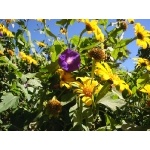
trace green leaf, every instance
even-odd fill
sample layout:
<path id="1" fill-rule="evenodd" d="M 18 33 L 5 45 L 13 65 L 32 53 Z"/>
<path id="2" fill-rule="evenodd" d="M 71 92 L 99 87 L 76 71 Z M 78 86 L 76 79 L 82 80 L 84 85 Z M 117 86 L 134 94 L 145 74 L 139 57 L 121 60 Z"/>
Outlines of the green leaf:
<path id="1" fill-rule="evenodd" d="M 98 101 L 98 103 L 100 103 L 108 107 L 114 111 L 118 108 L 117 107 L 119 108 L 125 105 L 127 103 L 123 100 L 125 99 L 115 99 L 114 101 L 113 97 L 112 99 L 113 93 L 108 93 L 108 94 L 104 96 L 101 100 Z"/>
<path id="2" fill-rule="evenodd" d="M 27 99 L 30 100 L 31 96 L 32 95 L 28 94 L 28 90 L 24 87 L 25 86 L 19 83 L 17 83 L 17 86 L 21 88 L 21 90 L 24 94 Z"/>
<path id="3" fill-rule="evenodd" d="M 106 120 L 106 124 L 107 126 L 110 125 L 111 129 L 114 130 L 115 128 L 116 122 L 115 121 L 110 115 L 106 114 L 105 113 Z"/>
<path id="4" fill-rule="evenodd" d="M 31 78 L 35 77 L 36 73 L 29 73 L 25 74 L 26 78 Z"/>
<path id="5" fill-rule="evenodd" d="M 94 43 L 91 45 L 87 46 L 83 48 L 80 48 L 81 53 L 83 50 L 88 50 L 98 46 L 100 44 L 98 43 Z"/>
<path id="6" fill-rule="evenodd" d="M 110 83 L 108 82 L 106 82 L 98 94 L 96 98 L 96 102 L 98 103 L 102 97 L 104 97 L 108 92 L 110 88 Z"/>
<path id="7" fill-rule="evenodd" d="M 22 20 L 17 20 L 17 22 L 15 23 L 18 23 L 24 30 L 25 26 L 25 22 Z"/>
<path id="8" fill-rule="evenodd" d="M 62 25 L 63 26 L 67 23 L 68 19 L 60 19 L 62 20 L 56 21 L 56 25 Z"/>
<path id="9" fill-rule="evenodd" d="M 12 68 L 16 70 L 17 69 L 19 68 L 14 64 L 5 56 L 1 57 L 0 56 L 0 61 L 2 61 L 6 63 L 5 65 L 7 65 Z"/>
<path id="10" fill-rule="evenodd" d="M 62 19 L 58 21 L 56 21 L 56 25 L 60 25 L 65 27 L 67 29 L 69 25 L 72 25 L 75 21 L 75 19 Z"/>
<path id="11" fill-rule="evenodd" d="M 19 97 L 17 96 L 15 96 L 11 93 L 7 93 L 5 94 L 1 97 L 2 101 L 0 104 L 0 112 L 2 112 L 8 109 L 12 108 L 16 108 L 19 102 Z"/>
<path id="12" fill-rule="evenodd" d="M 75 35 L 71 38 L 70 42 L 74 45 L 77 46 L 79 41 L 79 36 Z"/>
<path id="13" fill-rule="evenodd" d="M 98 23 L 98 24 L 103 25 L 106 30 L 106 27 L 108 23 L 108 19 L 100 19 Z"/>
<path id="14" fill-rule="evenodd" d="M 73 101 L 74 99 L 75 101 L 75 95 L 72 93 L 66 93 L 68 94 L 64 94 L 61 98 L 61 102 L 62 106 L 63 106 Z"/>
<path id="15" fill-rule="evenodd" d="M 47 65 L 46 68 L 50 74 L 56 73 L 54 72 L 59 68 L 58 61 L 57 59 L 56 61 L 51 63 L 52 64 Z"/>
<path id="16" fill-rule="evenodd" d="M 131 39 L 124 39 L 120 41 L 116 44 L 114 48 L 118 48 L 125 47 L 135 39 L 133 38 L 129 38 Z"/>
<path id="17" fill-rule="evenodd" d="M 116 38 L 117 36 L 118 35 L 122 33 L 123 31 L 123 30 L 119 28 L 115 28 L 109 32 L 109 37 L 111 37 Z"/>
<path id="18" fill-rule="evenodd" d="M 143 77 L 138 78 L 136 82 L 137 86 L 137 88 L 140 88 L 144 86 L 149 80 L 149 75 L 150 74 L 146 73 L 141 76 Z"/>
<path id="19" fill-rule="evenodd" d="M 24 45 L 24 43 L 18 38 L 17 42 L 21 44 L 22 45 Z"/>
<path id="20" fill-rule="evenodd" d="M 40 80 L 36 79 L 29 79 L 27 83 L 27 84 L 31 85 L 35 87 L 42 87 L 41 82 Z"/>
<path id="21" fill-rule="evenodd" d="M 52 33 L 48 27 L 46 27 L 45 26 L 44 31 L 46 34 L 47 35 L 53 37 L 54 37 L 55 41 L 57 38 L 57 36 L 56 36 Z"/>

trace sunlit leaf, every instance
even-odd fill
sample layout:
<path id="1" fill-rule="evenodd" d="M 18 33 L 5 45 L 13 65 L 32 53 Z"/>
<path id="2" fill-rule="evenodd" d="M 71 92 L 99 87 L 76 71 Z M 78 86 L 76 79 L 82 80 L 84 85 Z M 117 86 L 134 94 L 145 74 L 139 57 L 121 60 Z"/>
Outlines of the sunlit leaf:
<path id="1" fill-rule="evenodd" d="M 0 104 L 0 112 L 2 112 L 8 109 L 12 108 L 16 108 L 19 102 L 19 97 L 17 96 L 15 96 L 11 93 L 7 93 L 5 94 L 1 97 L 2 101 Z"/>
<path id="2" fill-rule="evenodd" d="M 109 94 L 106 94 L 103 98 L 98 101 L 98 103 L 100 103 L 110 108 L 114 111 L 118 108 L 117 107 L 119 108 L 125 105 L 126 103 L 124 99 L 114 99 L 112 98 L 113 94 L 111 93 L 107 93 Z"/>

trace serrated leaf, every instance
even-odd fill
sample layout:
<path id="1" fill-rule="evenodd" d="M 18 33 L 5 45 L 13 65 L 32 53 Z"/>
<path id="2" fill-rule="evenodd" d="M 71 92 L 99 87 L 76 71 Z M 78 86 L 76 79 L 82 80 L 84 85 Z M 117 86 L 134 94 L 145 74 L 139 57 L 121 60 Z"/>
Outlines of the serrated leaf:
<path id="1" fill-rule="evenodd" d="M 23 84 L 27 82 L 27 79 L 25 75 L 22 75 L 21 80 L 23 83 Z"/>
<path id="2" fill-rule="evenodd" d="M 103 97 L 98 103 L 100 103 L 110 108 L 114 111 L 118 108 L 117 107 L 119 108 L 125 105 L 127 103 L 122 99 L 115 99 L 114 101 L 113 97 L 112 99 L 113 93 L 109 93 Z"/>
<path id="3" fill-rule="evenodd" d="M 146 73 L 141 76 L 143 77 L 138 78 L 136 82 L 137 86 L 137 88 L 140 88 L 144 86 L 147 82 L 148 80 L 149 82 L 149 75 L 150 74 Z"/>
<path id="4" fill-rule="evenodd" d="M 1 97 L 2 101 L 0 104 L 0 112 L 2 112 L 10 108 L 16 108 L 19 102 L 19 97 L 17 96 L 15 96 L 11 93 L 7 93 L 5 94 Z"/>
<path id="5" fill-rule="evenodd" d="M 77 46 L 79 41 L 79 36 L 75 35 L 71 38 L 70 42 L 74 45 Z"/>
<path id="6" fill-rule="evenodd" d="M 100 19 L 98 23 L 98 24 L 103 25 L 106 30 L 106 27 L 108 23 L 108 19 Z"/>
<path id="7" fill-rule="evenodd" d="M 0 60 L 6 63 L 6 65 L 8 65 L 12 68 L 16 70 L 17 69 L 19 68 L 14 64 L 5 56 L 2 57 L 0 57 Z"/>
<path id="8" fill-rule="evenodd" d="M 110 83 L 108 82 L 106 82 L 98 94 L 96 98 L 96 102 L 98 103 L 102 97 L 104 97 L 108 92 L 110 88 Z"/>
<path id="9" fill-rule="evenodd" d="M 26 78 L 31 78 L 35 77 L 36 73 L 29 73 L 25 74 Z"/>
<path id="10" fill-rule="evenodd" d="M 125 47 L 135 39 L 133 38 L 129 38 L 131 39 L 124 39 L 118 42 L 114 48 L 118 48 Z"/>
<path id="11" fill-rule="evenodd" d="M 55 38 L 56 41 L 57 37 L 52 33 L 48 27 L 46 27 L 45 26 L 44 31 L 46 34 L 47 35 Z"/>
<path id="12" fill-rule="evenodd" d="M 36 79 L 30 79 L 27 81 L 27 85 L 28 84 L 35 87 L 42 87 L 41 82 L 40 80 Z"/>
<path id="13" fill-rule="evenodd" d="M 51 63 L 52 64 L 47 65 L 46 68 L 51 75 L 53 73 L 59 68 L 58 61 L 57 59 L 56 61 Z"/>
<path id="14" fill-rule="evenodd" d="M 28 94 L 28 92 L 27 88 L 23 87 L 25 86 L 19 83 L 17 83 L 17 86 L 21 88 L 21 90 L 27 99 L 30 100 L 31 96 L 32 95 Z"/>

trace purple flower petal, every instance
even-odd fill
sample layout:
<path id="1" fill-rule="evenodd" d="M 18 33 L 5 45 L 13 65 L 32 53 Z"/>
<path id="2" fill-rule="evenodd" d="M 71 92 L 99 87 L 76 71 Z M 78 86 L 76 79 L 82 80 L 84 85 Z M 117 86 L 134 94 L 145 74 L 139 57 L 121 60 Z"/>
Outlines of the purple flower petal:
<path id="1" fill-rule="evenodd" d="M 75 51 L 70 49 L 66 49 L 65 51 L 61 53 L 59 57 L 58 62 L 62 69 L 64 69 L 66 71 L 71 72 L 76 70 L 79 69 L 80 65 L 80 57 L 79 53 Z"/>

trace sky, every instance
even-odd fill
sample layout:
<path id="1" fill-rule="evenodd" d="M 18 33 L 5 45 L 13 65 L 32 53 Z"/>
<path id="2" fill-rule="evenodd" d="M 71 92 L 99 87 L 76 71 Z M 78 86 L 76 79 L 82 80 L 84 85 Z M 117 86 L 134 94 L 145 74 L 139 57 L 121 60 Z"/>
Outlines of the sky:
<path id="1" fill-rule="evenodd" d="M 37 21 L 32 19 L 33 20 L 29 20 L 28 26 L 28 30 L 31 32 L 31 36 L 32 40 L 36 40 L 40 41 L 45 40 L 44 42 L 50 44 L 52 43 L 53 39 L 54 38 L 49 38 L 49 41 L 48 38 L 44 35 L 46 34 L 42 34 L 38 31 L 37 30 L 41 28 L 42 23 L 38 22 Z M 121 67 L 129 71 L 131 71 L 134 69 L 135 63 L 133 60 L 133 58 L 138 57 L 136 56 L 139 48 L 136 44 L 136 41 L 134 41 L 128 45 L 127 48 L 131 53 L 129 56 L 129 57 L 125 62 L 121 64 Z M 70 38 L 74 36 L 75 35 L 79 35 L 81 32 L 85 27 L 86 26 L 82 23 L 75 22 L 74 24 L 69 26 L 68 31 L 68 37 Z M 60 26 L 56 25 L 56 21 L 60 19 L 48 19 L 50 20 L 46 20 L 47 24 L 49 27 L 51 32 L 55 34 L 57 36 L 61 38 L 64 38 L 63 35 L 60 34 Z M 124 38 L 132 38 L 135 36 L 134 31 L 134 25 L 132 24 L 130 24 L 124 34 Z M 146 30 L 150 30 L 150 19 L 135 19 L 135 23 L 139 22 L 140 23 L 144 26 Z M 15 23 L 15 27 L 10 26 L 10 30 L 12 31 L 16 31 L 18 28 L 18 27 Z M 110 22 L 114 22 L 117 20 L 113 19 L 109 19 Z M 86 33 L 82 36 L 91 36 Z M 41 50 L 36 47 L 36 49 L 39 53 L 40 51 Z M 34 45 L 36 46 L 36 44 Z"/>

